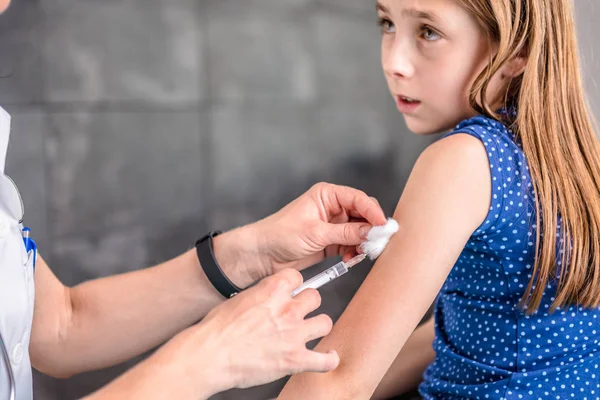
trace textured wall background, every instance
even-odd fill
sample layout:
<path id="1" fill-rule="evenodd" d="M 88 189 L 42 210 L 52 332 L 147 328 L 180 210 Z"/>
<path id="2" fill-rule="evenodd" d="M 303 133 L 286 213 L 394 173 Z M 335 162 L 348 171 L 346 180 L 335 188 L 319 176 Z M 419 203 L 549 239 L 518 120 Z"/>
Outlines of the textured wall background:
<path id="1" fill-rule="evenodd" d="M 379 63 L 379 34 L 373 0 L 65 0 L 15 0 L 8 13 L 0 17 L 0 95 L 0 103 L 14 116 L 7 170 L 20 187 L 26 205 L 26 218 L 49 265 L 65 284 L 72 285 L 88 279 L 143 268 L 172 257 L 188 249 L 208 229 L 225 229 L 256 220 L 278 209 L 317 182 L 324 180 L 358 187 L 379 198 L 386 212 L 391 215 L 416 156 L 432 139 L 419 138 L 408 132 L 388 95 Z M 35 373 L 36 399 L 72 399 L 93 391 L 131 366 L 136 360 L 121 366 L 60 381 Z M 598 34 L 595 0 L 577 0 L 588 88 L 600 106 L 595 77 L 600 69 L 591 52 L 598 49 L 593 36 Z M 370 268 L 364 267 L 323 291 L 323 311 L 337 319 Z M 284 381 L 263 387 L 220 394 L 216 399 L 263 399 L 276 394 Z"/>

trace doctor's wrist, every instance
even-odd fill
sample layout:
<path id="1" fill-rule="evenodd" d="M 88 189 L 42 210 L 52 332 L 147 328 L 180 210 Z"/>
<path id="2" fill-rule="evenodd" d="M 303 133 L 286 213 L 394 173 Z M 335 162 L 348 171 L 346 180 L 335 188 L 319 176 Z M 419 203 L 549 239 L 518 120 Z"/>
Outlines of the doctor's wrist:
<path id="1" fill-rule="evenodd" d="M 205 329 L 201 324 L 189 328 L 178 334 L 155 353 L 148 361 L 162 369 L 162 373 L 155 374 L 159 376 L 167 377 L 170 382 L 176 385 L 172 390 L 180 395 L 173 398 L 207 399 L 215 394 L 228 389 L 233 385 L 227 371 L 226 365 L 219 353 L 219 344 L 209 330 Z"/>
<path id="2" fill-rule="evenodd" d="M 259 245 L 259 234 L 254 224 L 238 228 L 224 233 L 213 238 L 213 249 L 215 257 L 224 274 L 237 286 L 241 288 L 246 288 L 255 282 L 271 274 L 270 269 L 270 261 L 261 249 Z"/>

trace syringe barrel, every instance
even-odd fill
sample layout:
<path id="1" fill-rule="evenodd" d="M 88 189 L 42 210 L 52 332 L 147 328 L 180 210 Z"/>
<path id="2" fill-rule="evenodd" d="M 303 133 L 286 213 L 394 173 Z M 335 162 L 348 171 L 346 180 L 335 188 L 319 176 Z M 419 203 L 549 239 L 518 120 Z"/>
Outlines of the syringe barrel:
<path id="1" fill-rule="evenodd" d="M 310 288 L 317 289 L 321 287 L 331 281 L 346 273 L 348 270 L 342 261 L 319 274 L 303 283 L 303 284 L 292 292 L 292 297 L 294 297 L 301 292 L 306 289 Z"/>

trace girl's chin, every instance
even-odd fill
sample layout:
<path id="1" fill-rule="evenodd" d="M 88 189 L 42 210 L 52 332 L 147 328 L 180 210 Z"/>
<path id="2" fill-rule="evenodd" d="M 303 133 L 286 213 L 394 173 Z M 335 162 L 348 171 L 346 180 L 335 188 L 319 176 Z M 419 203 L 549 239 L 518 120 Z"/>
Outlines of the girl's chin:
<path id="1" fill-rule="evenodd" d="M 413 133 L 417 135 L 422 136 L 431 135 L 440 133 L 450 130 L 430 122 L 420 120 L 418 121 L 413 120 L 410 118 L 405 118 L 406 124 L 409 130 Z"/>
<path id="2" fill-rule="evenodd" d="M 438 120 L 425 118 L 416 118 L 412 116 L 404 115 L 405 122 L 409 130 L 415 134 L 424 136 L 428 135 L 444 133 L 452 131 L 464 118 L 457 117 L 456 119 L 442 121 Z"/>

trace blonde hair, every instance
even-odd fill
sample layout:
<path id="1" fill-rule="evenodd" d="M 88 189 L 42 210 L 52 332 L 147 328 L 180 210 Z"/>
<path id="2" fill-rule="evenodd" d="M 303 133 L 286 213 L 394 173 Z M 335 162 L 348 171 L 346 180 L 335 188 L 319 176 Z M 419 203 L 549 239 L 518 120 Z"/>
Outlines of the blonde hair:
<path id="1" fill-rule="evenodd" d="M 575 304 L 585 307 L 598 307 L 600 302 L 600 145 L 594 133 L 595 126 L 584 93 L 578 56 L 572 0 L 458 0 L 466 9 L 470 11 L 497 49 L 497 53 L 473 85 L 470 96 L 471 107 L 481 113 L 496 119 L 501 119 L 487 103 L 485 94 L 491 78 L 504 64 L 516 57 L 526 55 L 525 71 L 512 82 L 506 94 L 505 103 L 517 102 L 519 114 L 511 122 L 511 128 L 520 139 L 529 166 L 535 194 L 536 211 L 536 257 L 531 279 L 520 303 L 530 315 L 538 309 L 549 279 L 558 279 L 557 292 L 550 311 L 562 306 Z"/>

